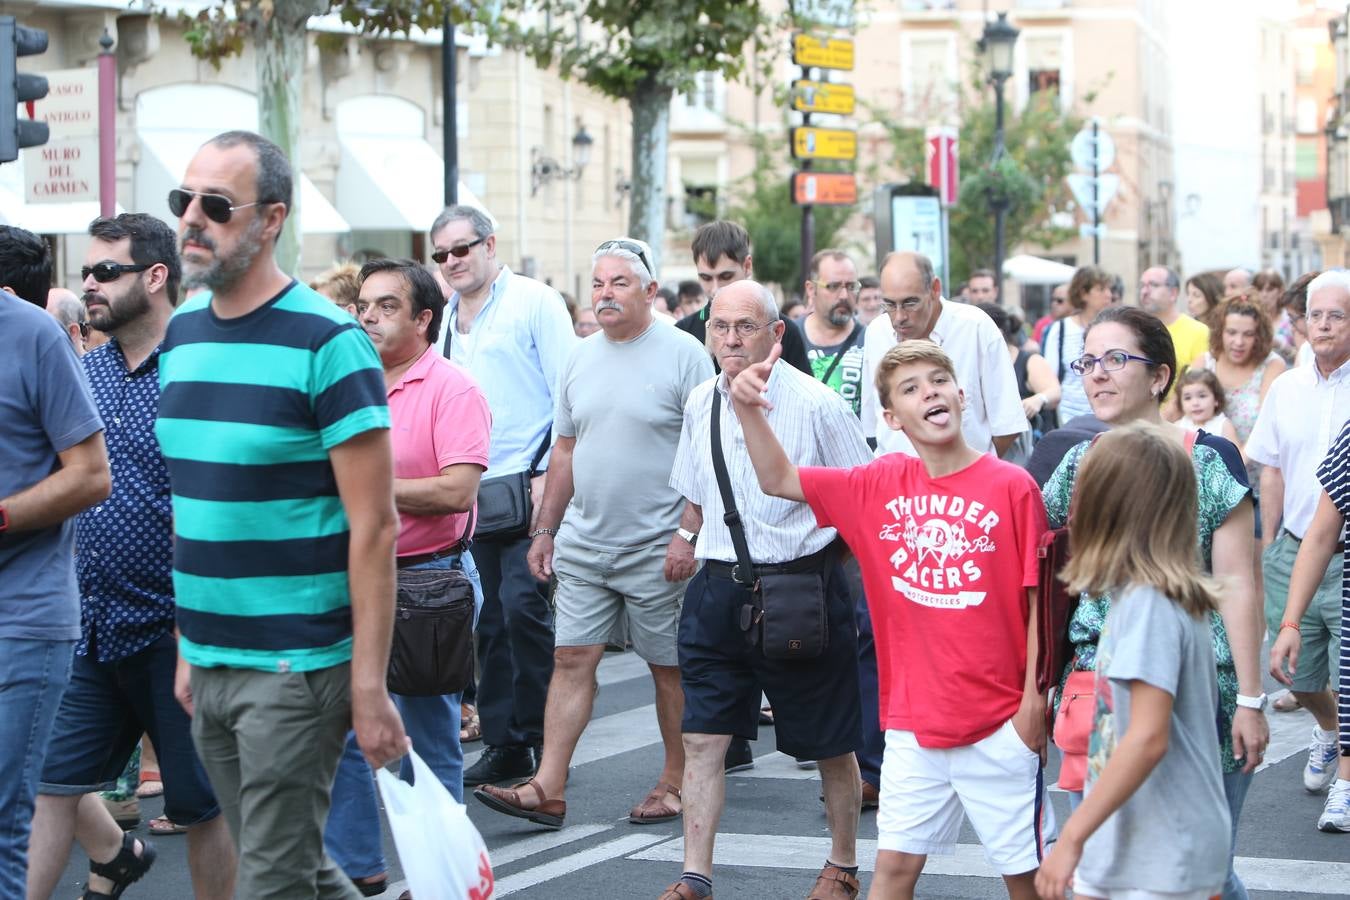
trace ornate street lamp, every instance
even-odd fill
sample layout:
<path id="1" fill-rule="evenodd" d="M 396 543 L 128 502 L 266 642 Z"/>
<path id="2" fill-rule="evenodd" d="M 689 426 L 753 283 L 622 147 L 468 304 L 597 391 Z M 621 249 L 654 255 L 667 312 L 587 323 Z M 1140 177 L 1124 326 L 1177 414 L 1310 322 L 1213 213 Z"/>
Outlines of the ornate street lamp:
<path id="1" fill-rule="evenodd" d="M 979 45 L 981 51 L 987 53 L 989 60 L 989 83 L 994 87 L 996 104 L 996 116 L 993 151 L 991 164 L 996 166 L 1005 154 L 1004 135 L 1004 84 L 1012 74 L 1014 49 L 1019 31 L 1008 22 L 1005 12 L 999 12 L 996 19 L 986 23 Z M 993 269 L 999 299 L 1002 303 L 1002 266 L 1005 253 L 1004 242 L 1004 221 L 1008 206 L 1007 195 L 1000 190 L 991 194 L 989 202 L 995 217 L 995 255 Z"/>
<path id="2" fill-rule="evenodd" d="M 594 141 L 583 125 L 579 125 L 577 133 L 572 138 L 572 159 L 573 165 L 569 168 L 563 166 L 554 158 L 546 154 L 543 148 L 536 146 L 531 149 L 531 196 L 535 195 L 542 186 L 556 180 L 567 178 L 580 179 L 582 172 L 589 162 Z"/>

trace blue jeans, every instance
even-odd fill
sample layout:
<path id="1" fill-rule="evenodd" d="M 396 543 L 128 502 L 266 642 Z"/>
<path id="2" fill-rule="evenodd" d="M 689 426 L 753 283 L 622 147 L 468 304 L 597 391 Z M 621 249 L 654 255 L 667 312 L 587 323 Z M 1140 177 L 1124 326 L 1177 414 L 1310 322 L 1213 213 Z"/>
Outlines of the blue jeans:
<path id="1" fill-rule="evenodd" d="M 54 721 L 62 696 L 69 681 L 75 641 L 0 638 L 0 897 L 16 898 L 25 896 L 29 837 L 38 782 L 43 766 Z"/>
<path id="2" fill-rule="evenodd" d="M 1231 822 L 1231 834 L 1230 863 L 1227 878 L 1222 891 L 1222 900 L 1248 900 L 1248 891 L 1233 869 L 1239 818 L 1249 789 L 1254 776 L 1240 771 L 1235 771 L 1223 775 L 1224 788 L 1229 807 Z"/>
<path id="3" fill-rule="evenodd" d="M 354 734 L 349 734 L 333 785 L 331 808 L 324 835 L 324 844 L 329 855 L 350 878 L 359 879 L 379 875 L 387 869 L 382 846 L 379 812 L 373 775 L 358 746 Z M 459 738 L 461 694 L 421 697 L 393 694 L 393 698 L 414 748 L 456 800 L 463 802 L 463 753 Z M 461 561 L 474 589 L 475 619 L 483 601 L 481 583 L 472 555 L 467 552 L 458 557 L 447 557 L 414 567 L 420 569 L 449 569 Z M 400 766 L 400 777 L 410 783 L 413 779 L 410 760 L 405 757 Z"/>

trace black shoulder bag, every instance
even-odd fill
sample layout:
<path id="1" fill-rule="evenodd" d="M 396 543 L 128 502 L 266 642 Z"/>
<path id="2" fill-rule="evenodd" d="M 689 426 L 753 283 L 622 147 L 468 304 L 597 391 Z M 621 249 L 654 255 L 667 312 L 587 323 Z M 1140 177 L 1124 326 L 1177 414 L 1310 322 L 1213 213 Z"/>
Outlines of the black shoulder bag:
<path id="1" fill-rule="evenodd" d="M 551 427 L 546 433 L 527 471 L 480 480 L 477 498 L 477 518 L 475 540 L 508 540 L 526 536 L 533 513 L 530 488 L 531 479 L 538 474 L 538 467 L 551 442 Z"/>
<path id="2" fill-rule="evenodd" d="M 388 691 L 407 696 L 432 696 L 457 693 L 465 689 L 472 678 L 474 667 L 473 640 L 474 595 L 471 581 L 460 563 L 449 569 L 413 568 L 399 570 L 397 580 L 397 604 L 387 678 Z"/>
<path id="3" fill-rule="evenodd" d="M 751 645 L 758 645 L 767 659 L 808 660 L 820 656 L 828 644 L 828 616 L 826 602 L 827 577 L 831 567 L 829 556 L 821 570 L 789 573 L 757 573 L 749 551 L 742 520 L 736 505 L 722 448 L 720 423 L 721 403 L 720 391 L 714 387 L 711 426 L 711 453 L 714 470 L 725 512 L 723 517 L 736 551 L 737 564 L 733 569 L 733 580 L 750 588 L 751 598 L 740 611 L 740 625 Z"/>

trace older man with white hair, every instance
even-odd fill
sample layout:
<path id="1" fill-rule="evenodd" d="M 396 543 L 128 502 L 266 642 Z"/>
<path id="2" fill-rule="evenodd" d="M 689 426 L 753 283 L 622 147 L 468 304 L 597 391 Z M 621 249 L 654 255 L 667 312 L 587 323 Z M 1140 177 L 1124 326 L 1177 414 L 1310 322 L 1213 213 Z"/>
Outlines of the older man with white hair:
<path id="1" fill-rule="evenodd" d="M 1294 562 L 1311 525 L 1322 492 L 1316 471 L 1350 415 L 1350 271 L 1334 270 L 1321 274 L 1308 285 L 1307 324 L 1314 365 L 1291 368 L 1273 382 L 1245 448 L 1248 456 L 1265 467 L 1261 473 L 1263 567 L 1267 625 L 1272 637 L 1272 668 L 1280 670 L 1290 637 L 1298 636 L 1297 670 L 1281 676 L 1316 722 L 1302 779 L 1306 790 L 1315 793 L 1329 789 L 1337 779 L 1338 761 L 1336 700 L 1327 687 L 1329 677 L 1338 670 L 1342 625 L 1341 575 L 1344 565 L 1343 536 L 1306 610 L 1287 603 Z M 1350 830 L 1350 780 L 1331 790 L 1320 825 L 1326 830 Z"/>
<path id="2" fill-rule="evenodd" d="M 557 579 L 554 665 L 545 707 L 543 753 L 536 776 L 508 790 L 485 784 L 474 792 L 479 800 L 496 811 L 548 827 L 561 827 L 566 813 L 565 793 L 572 754 L 592 714 L 597 668 L 614 625 L 625 614 L 635 651 L 649 664 L 656 690 L 656 714 L 666 750 L 663 768 L 653 789 L 628 814 L 634 825 L 667 821 L 680 816 L 684 755 L 678 730 L 683 710 L 676 641 L 681 594 L 695 568 L 694 551 L 701 520 L 667 480 L 679 442 L 685 402 L 693 389 L 714 374 L 707 352 L 693 336 L 655 321 L 652 306 L 657 289 L 647 244 L 627 237 L 601 243 L 594 256 L 591 305 L 602 332 L 583 339 L 570 354 L 560 374 L 551 468 L 526 561 L 538 580 Z"/>
<path id="3" fill-rule="evenodd" d="M 709 306 L 708 345 L 723 371 L 690 393 L 670 481 L 704 523 L 694 554 L 705 563 L 686 590 L 679 628 L 679 658 L 684 697 L 684 873 L 661 896 L 661 900 L 694 900 L 712 895 L 713 845 L 725 797 L 724 756 L 732 737 L 756 737 L 762 690 L 774 707 L 777 749 L 797 759 L 818 760 L 832 840 L 830 853 L 810 895 L 821 900 L 851 900 L 858 895 L 856 835 L 862 793 L 854 752 L 862 743 L 856 631 L 852 598 L 834 547 L 835 529 L 820 528 L 808 505 L 767 496 L 760 490 L 728 392 L 734 379 L 749 366 L 769 359 L 785 328 L 771 294 L 757 282 L 743 279 L 720 289 Z M 860 466 L 870 458 L 857 417 L 837 393 L 779 359 L 767 383 L 768 421 L 794 464 L 836 467 Z M 773 577 L 787 593 L 826 611 L 825 623 L 815 628 L 816 639 L 768 646 L 757 629 L 768 603 L 759 589 Z M 785 585 L 786 576 L 804 576 Z"/>

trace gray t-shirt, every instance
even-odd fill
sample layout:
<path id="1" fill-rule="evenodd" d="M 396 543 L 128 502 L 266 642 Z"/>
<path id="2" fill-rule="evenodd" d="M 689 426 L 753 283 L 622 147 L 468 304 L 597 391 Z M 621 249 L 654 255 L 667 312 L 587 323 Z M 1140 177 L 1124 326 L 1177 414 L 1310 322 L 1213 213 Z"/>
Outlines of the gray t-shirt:
<path id="1" fill-rule="evenodd" d="M 82 367 L 61 325 L 43 309 L 0 291 L 0 335 L 4 335 L 4 352 L 0 353 L 0 498 L 11 496 L 43 480 L 58 466 L 58 455 L 104 428 Z M 74 518 L 56 526 L 36 531 L 6 534 L 0 541 L 0 638 L 74 640 L 80 637 L 78 593 L 73 560 Z"/>
<path id="2" fill-rule="evenodd" d="M 574 493 L 562 522 L 560 538 L 604 550 L 629 550 L 668 540 L 678 526 L 684 500 L 668 483 L 682 427 L 684 403 L 693 387 L 714 376 L 708 352 L 692 336 L 665 323 L 656 322 L 632 341 L 617 343 L 600 331 L 581 341 L 569 356 L 561 375 L 554 432 L 560 437 L 576 437 L 572 463 Z"/>
<path id="3" fill-rule="evenodd" d="M 1089 750 L 1087 785 L 1088 794 L 1130 724 L 1130 681 L 1140 681 L 1166 691 L 1174 697 L 1167 752 L 1134 795 L 1087 840 L 1078 869 L 1079 877 L 1096 887 L 1141 889 L 1158 892 L 1215 891 L 1225 882 L 1230 850 L 1230 819 L 1222 781 L 1218 732 L 1218 691 L 1209 617 L 1192 618 L 1155 588 L 1135 585 L 1115 595 L 1098 643 L 1096 687 L 1097 706 Z"/>

